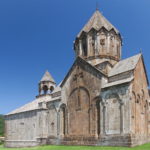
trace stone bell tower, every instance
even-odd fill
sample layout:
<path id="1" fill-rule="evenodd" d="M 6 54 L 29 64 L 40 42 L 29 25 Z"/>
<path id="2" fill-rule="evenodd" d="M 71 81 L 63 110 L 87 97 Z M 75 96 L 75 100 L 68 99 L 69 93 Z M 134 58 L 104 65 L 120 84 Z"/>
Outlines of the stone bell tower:
<path id="1" fill-rule="evenodd" d="M 118 30 L 98 11 L 100 10 L 96 10 L 95 12 L 88 22 L 83 28 L 77 36 L 75 41 L 74 44 L 74 49 L 77 57 L 78 56 L 79 56 L 83 58 L 90 63 L 95 66 L 105 62 L 109 62 L 109 64 L 113 66 L 114 64 L 120 60 L 121 56 L 122 39 L 120 34 Z"/>
<path id="2" fill-rule="evenodd" d="M 47 70 L 44 75 L 40 81 L 39 84 L 39 95 L 43 95 L 44 93 L 44 95 L 49 94 L 53 91 L 56 86 L 56 84 L 53 78 L 49 72 Z"/>

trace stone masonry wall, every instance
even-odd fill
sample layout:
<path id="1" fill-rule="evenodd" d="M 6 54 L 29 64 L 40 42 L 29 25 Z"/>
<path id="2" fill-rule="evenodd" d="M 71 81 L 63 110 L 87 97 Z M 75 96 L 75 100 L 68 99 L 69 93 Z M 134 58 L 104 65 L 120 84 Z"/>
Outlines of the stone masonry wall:
<path id="1" fill-rule="evenodd" d="M 132 108 L 131 111 L 132 114 L 131 117 L 132 122 L 131 126 L 131 130 L 133 138 L 133 144 L 138 143 L 140 144 L 145 143 L 150 135 L 149 111 L 149 105 L 148 107 L 149 102 L 148 85 L 145 72 L 143 62 L 141 57 L 134 71 L 134 74 L 135 78 L 133 82 L 132 92 L 131 101 Z M 142 141 L 141 143 L 141 139 L 143 139 Z"/>
<path id="2" fill-rule="evenodd" d="M 14 147 L 20 146 L 19 145 L 24 147 L 25 146 L 33 146 L 37 145 L 36 141 L 37 119 L 37 111 L 29 111 L 31 112 L 26 112 L 12 115 L 6 116 L 5 127 L 5 132 L 6 130 L 5 136 L 6 134 L 6 139 L 5 146 Z"/>
<path id="3" fill-rule="evenodd" d="M 97 134 L 95 123 L 96 123 L 93 114 L 94 113 L 92 107 L 96 106 L 94 105 L 96 97 L 99 96 L 101 87 L 101 76 L 92 69 L 89 67 L 83 64 L 78 63 L 74 68 L 72 72 L 65 83 L 62 88 L 62 101 L 67 105 L 67 109 L 68 113 L 67 114 L 66 121 L 67 131 L 66 136 L 72 137 L 73 136 L 96 136 Z M 82 123 L 82 129 L 81 126 L 81 121 Z"/>

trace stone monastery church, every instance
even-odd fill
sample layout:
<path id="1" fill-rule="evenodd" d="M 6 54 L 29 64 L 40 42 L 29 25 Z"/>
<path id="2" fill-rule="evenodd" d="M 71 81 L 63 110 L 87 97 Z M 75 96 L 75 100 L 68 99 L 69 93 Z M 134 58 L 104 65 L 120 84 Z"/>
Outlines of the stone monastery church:
<path id="1" fill-rule="evenodd" d="M 6 131 L 6 136 L 5 147 L 22 147 L 35 146 L 44 144 L 63 145 L 100 145 L 123 146 L 133 146 L 142 144 L 150 141 L 150 124 L 149 107 L 150 101 L 148 88 L 149 84 L 143 57 L 141 53 L 121 61 L 122 38 L 118 30 L 97 10 L 96 10 L 88 22 L 76 37 L 74 44 L 74 48 L 76 56 L 75 61 L 65 77 L 59 85 L 57 85 L 54 79 L 47 70 L 39 83 L 39 94 L 35 100 L 5 115 Z"/>

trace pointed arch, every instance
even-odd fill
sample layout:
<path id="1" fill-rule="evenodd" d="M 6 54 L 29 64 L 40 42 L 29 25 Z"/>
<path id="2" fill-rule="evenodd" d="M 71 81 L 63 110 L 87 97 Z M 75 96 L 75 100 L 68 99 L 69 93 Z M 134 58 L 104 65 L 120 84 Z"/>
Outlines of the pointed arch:
<path id="1" fill-rule="evenodd" d="M 100 131 L 101 125 L 100 124 L 101 120 L 100 116 L 101 112 L 100 106 L 101 98 L 102 97 L 98 96 L 96 97 L 92 100 L 91 109 L 90 107 L 91 113 L 91 119 L 92 123 L 91 130 L 95 132 L 93 132 L 91 133 L 97 137 L 100 135 Z"/>
<path id="2" fill-rule="evenodd" d="M 57 137 L 58 133 L 58 115 L 56 107 L 54 103 L 50 103 L 49 105 L 48 103 L 48 107 L 49 111 L 47 121 L 48 119 L 48 135 L 50 136 Z"/>
<path id="3" fill-rule="evenodd" d="M 90 131 L 90 114 L 89 110 L 90 106 L 90 95 L 88 90 L 84 87 L 80 86 L 71 91 L 69 95 L 70 95 L 69 98 L 67 105 L 68 109 L 68 130 L 69 134 L 74 135 L 88 135 Z M 82 128 L 79 128 L 79 124 L 81 121 L 82 119 Z"/>
<path id="4" fill-rule="evenodd" d="M 59 130 L 61 134 L 61 135 L 65 136 L 66 134 L 66 127 L 67 121 L 66 120 L 67 116 L 67 112 L 66 114 L 67 110 L 66 103 L 65 105 L 64 103 L 60 105 L 59 112 L 59 116 L 60 116 L 59 120 L 60 124 L 59 127 L 60 129 Z"/>

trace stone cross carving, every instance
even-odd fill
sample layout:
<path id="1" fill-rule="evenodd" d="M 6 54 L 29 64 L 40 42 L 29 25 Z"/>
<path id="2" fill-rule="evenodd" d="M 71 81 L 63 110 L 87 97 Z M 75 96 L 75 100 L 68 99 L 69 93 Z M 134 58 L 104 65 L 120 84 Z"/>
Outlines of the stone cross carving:
<path id="1" fill-rule="evenodd" d="M 79 79 L 82 78 L 83 78 L 83 72 L 81 72 L 79 67 L 78 65 L 76 72 L 76 74 L 74 76 L 74 81 L 76 81 L 77 89 L 78 90 L 77 93 L 78 100 L 77 101 L 77 109 L 80 109 L 80 86 Z"/>

